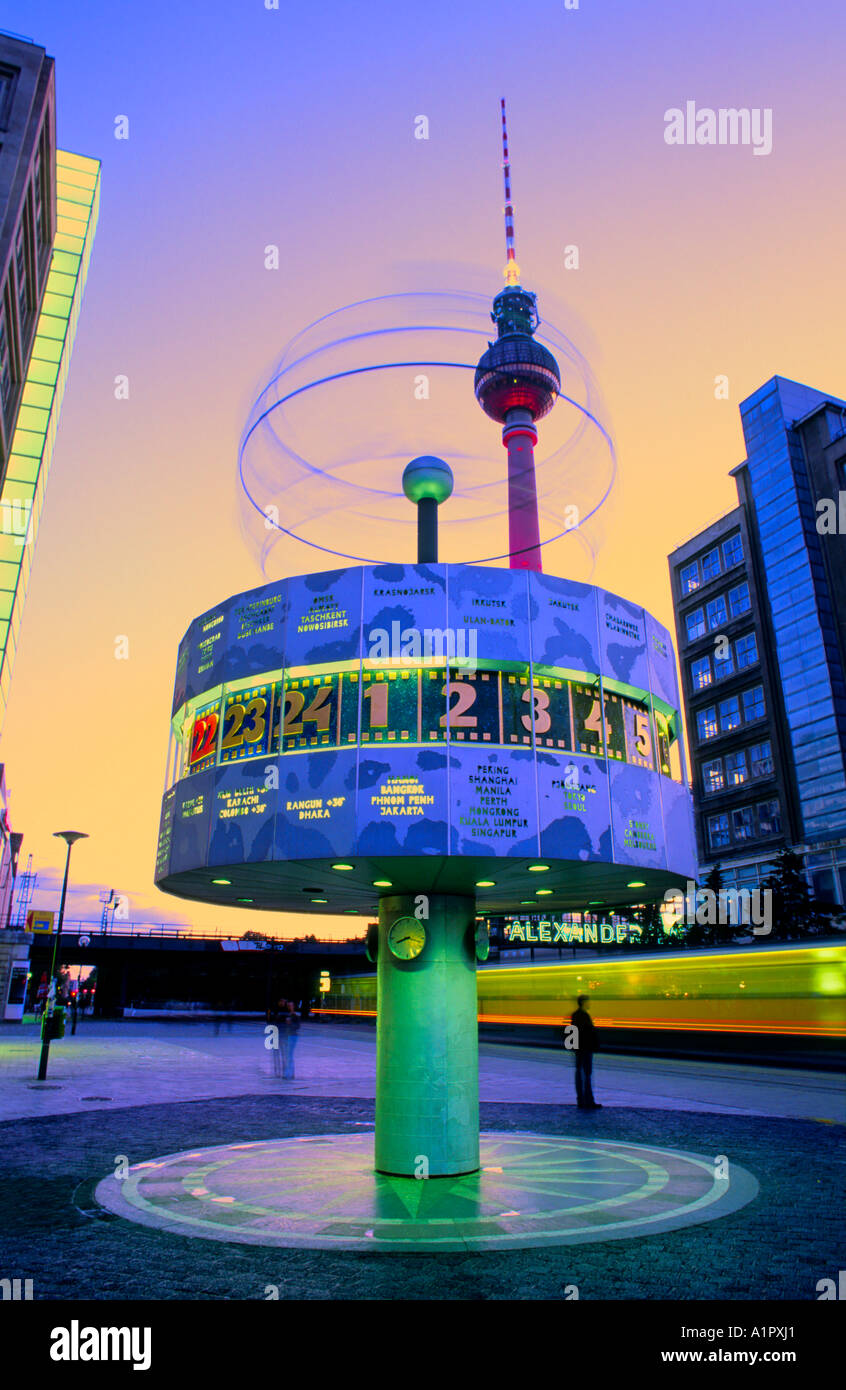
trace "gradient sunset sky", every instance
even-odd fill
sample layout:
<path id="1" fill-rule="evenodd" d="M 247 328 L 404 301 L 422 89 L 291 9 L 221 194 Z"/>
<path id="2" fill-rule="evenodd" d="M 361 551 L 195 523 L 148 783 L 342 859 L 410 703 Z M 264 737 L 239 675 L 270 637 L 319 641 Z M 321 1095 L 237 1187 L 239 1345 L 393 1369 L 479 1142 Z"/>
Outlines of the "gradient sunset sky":
<path id="1" fill-rule="evenodd" d="M 444 284 L 476 290 L 487 266 L 491 296 L 502 286 L 503 242 L 498 99 L 507 96 L 519 260 L 526 285 L 564 305 L 603 392 L 617 449 L 620 480 L 593 581 L 640 603 L 672 629 L 667 552 L 737 502 L 729 470 L 744 458 L 737 404 L 775 373 L 846 395 L 843 138 L 845 13 L 839 0 L 799 7 L 770 0 L 716 0 L 692 7 L 670 0 L 509 3 L 499 0 L 290 4 L 268 10 L 263 0 L 131 1 L 6 0 L 2 25 L 32 38 L 56 59 L 58 145 L 103 160 L 101 213 L 38 541 L 0 754 L 11 793 L 12 820 L 40 876 L 34 904 L 52 908 L 63 854 L 51 831 L 72 826 L 90 834 L 75 850 L 68 917 L 98 916 L 97 891 L 114 886 L 135 920 L 348 935 L 350 919 L 283 918 L 190 905 L 156 892 L 152 880 L 177 644 L 191 619 L 224 597 L 264 581 L 239 529 L 236 448 L 255 389 L 294 332 L 334 308 L 386 292 Z M 773 151 L 666 144 L 664 112 L 686 105 L 772 109 Z M 315 553 L 292 544 L 286 554 L 290 574 L 328 568 Z M 280 245 L 281 270 L 265 270 L 265 245 Z M 579 270 L 564 269 L 564 247 L 579 246 Z M 504 464 L 497 426 L 491 424 L 491 460 Z M 129 376 L 130 400 L 114 399 L 117 375 Z M 716 375 L 728 376 L 730 400 L 714 399 Z M 429 140 L 414 139 L 415 117 L 429 118 Z M 129 140 L 113 138 L 118 115 L 129 117 Z M 129 637 L 129 660 L 115 660 L 117 637 Z"/>

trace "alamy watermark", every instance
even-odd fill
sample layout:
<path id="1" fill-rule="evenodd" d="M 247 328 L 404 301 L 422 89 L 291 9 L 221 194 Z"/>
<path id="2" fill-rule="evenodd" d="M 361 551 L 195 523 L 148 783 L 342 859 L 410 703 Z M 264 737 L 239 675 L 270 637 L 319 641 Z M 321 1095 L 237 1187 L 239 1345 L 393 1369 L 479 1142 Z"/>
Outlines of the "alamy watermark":
<path id="1" fill-rule="evenodd" d="M 846 535 L 846 491 L 840 490 L 836 499 L 830 498 L 820 498 L 816 503 L 816 529 L 818 534 L 822 535 L 835 534 Z"/>
<path id="2" fill-rule="evenodd" d="M 673 926 L 679 925 L 722 926 L 750 926 L 753 935 L 770 935 L 772 928 L 772 891 L 768 889 L 725 889 L 715 890 L 705 887 L 698 889 L 693 881 L 688 880 L 684 894 L 680 889 L 667 889 L 663 901 L 665 916 Z"/>
<path id="3" fill-rule="evenodd" d="M 772 108 L 698 108 L 695 101 L 687 100 L 684 108 L 668 108 L 664 114 L 664 141 L 669 145 L 751 145 L 755 156 L 770 155 L 772 148 Z"/>
<path id="4" fill-rule="evenodd" d="M 32 503 L 27 499 L 18 499 L 12 498 L 3 500 L 0 506 L 0 528 L 3 534 L 13 537 L 16 543 L 22 547 L 29 545 L 33 539 L 32 528 Z"/>
<path id="5" fill-rule="evenodd" d="M 448 663 L 475 672 L 477 666 L 478 630 L 472 627 L 456 631 L 452 628 L 434 629 L 403 628 L 399 621 L 393 621 L 390 628 L 373 628 L 368 632 L 367 639 L 369 643 L 368 658 L 400 665 L 415 665 L 421 662 Z"/>
<path id="6" fill-rule="evenodd" d="M 1 1278 L 0 1283 L 0 1301 L 30 1301 L 34 1299 L 33 1288 L 33 1278 L 24 1279 L 18 1278 Z"/>

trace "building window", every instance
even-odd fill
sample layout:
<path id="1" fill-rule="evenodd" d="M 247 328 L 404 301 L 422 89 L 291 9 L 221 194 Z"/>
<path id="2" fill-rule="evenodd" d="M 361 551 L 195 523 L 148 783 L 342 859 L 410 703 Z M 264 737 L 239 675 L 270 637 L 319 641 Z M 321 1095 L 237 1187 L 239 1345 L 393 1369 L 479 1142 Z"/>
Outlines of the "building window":
<path id="1" fill-rule="evenodd" d="M 718 548 L 714 548 L 702 557 L 702 566 L 703 582 L 707 582 L 716 577 L 720 574 L 720 560 Z"/>
<path id="2" fill-rule="evenodd" d="M 739 698 L 733 696 L 721 702 L 719 707 L 720 713 L 720 726 L 723 733 L 729 732 L 741 726 Z"/>
<path id="3" fill-rule="evenodd" d="M 729 605 L 732 618 L 737 617 L 750 610 L 751 604 L 749 586 L 747 582 L 746 581 L 729 591 Z"/>
<path id="4" fill-rule="evenodd" d="M 25 323 L 30 311 L 30 290 L 27 263 L 25 224 L 23 220 L 17 236 L 15 255 L 18 305 L 21 324 Z"/>
<path id="5" fill-rule="evenodd" d="M 754 838 L 755 833 L 754 816 L 754 807 L 744 807 L 732 811 L 732 825 L 734 840 L 744 840 Z"/>
<path id="6" fill-rule="evenodd" d="M 766 715 L 763 689 L 760 685 L 743 692 L 742 695 L 744 722 L 748 723 L 762 718 Z"/>
<path id="7" fill-rule="evenodd" d="M 727 613 L 725 595 L 721 595 L 707 604 L 707 616 L 709 629 L 713 630 L 722 626 L 727 622 Z"/>
<path id="8" fill-rule="evenodd" d="M 729 845 L 730 841 L 728 813 L 708 817 L 708 829 L 710 846 L 712 850 Z"/>
<path id="9" fill-rule="evenodd" d="M 734 668 L 731 649 L 730 645 L 726 639 L 720 639 L 717 645 L 717 649 L 714 656 L 714 665 L 715 679 L 719 680 L 733 673 Z M 724 642 L 724 653 L 720 654 L 719 649 Z"/>
<path id="10" fill-rule="evenodd" d="M 697 712 L 697 716 L 698 736 L 700 741 L 705 741 L 716 736 L 718 732 L 716 713 L 716 708 L 712 706 Z"/>
<path id="11" fill-rule="evenodd" d="M 715 793 L 724 789 L 724 780 L 721 758 L 703 764 L 702 771 L 703 787 L 706 795 Z"/>
<path id="12" fill-rule="evenodd" d="M 44 210 L 43 167 L 42 154 L 39 149 L 34 166 L 33 179 L 34 210 L 35 214 L 34 221 L 37 243 L 40 248 L 46 240 Z"/>
<path id="13" fill-rule="evenodd" d="M 781 822 L 779 801 L 775 800 L 760 803 L 757 807 L 760 831 L 761 836 L 773 836 L 781 833 Z"/>
<path id="14" fill-rule="evenodd" d="M 722 548 L 724 565 L 725 569 L 730 569 L 743 561 L 743 551 L 742 540 L 739 532 L 733 535 L 723 542 Z"/>
<path id="15" fill-rule="evenodd" d="M 13 389 L 13 382 L 5 306 L 0 306 L 0 396 L 4 413 L 8 407 Z"/>
<path id="16" fill-rule="evenodd" d="M 680 573 L 680 577 L 681 593 L 683 597 L 697 589 L 700 585 L 699 570 L 698 562 L 694 561 L 689 565 L 681 568 Z"/>
<path id="17" fill-rule="evenodd" d="M 846 435 L 846 411 L 832 405 L 826 411 L 826 418 L 829 430 L 829 442 L 834 443 L 839 439 Z"/>
<path id="18" fill-rule="evenodd" d="M 771 748 L 771 744 L 768 740 L 749 747 L 750 770 L 751 777 L 755 778 L 770 775 L 773 771 L 773 764 Z"/>
<path id="19" fill-rule="evenodd" d="M 739 669 L 756 664 L 758 660 L 757 644 L 755 633 L 751 632 L 737 639 L 735 646 L 736 664 Z"/>
<path id="20" fill-rule="evenodd" d="M 7 130 L 16 84 L 21 69 L 2 63 L 0 67 L 0 130 Z"/>
<path id="21" fill-rule="evenodd" d="M 729 787 L 741 785 L 747 781 L 747 773 L 746 754 L 745 750 L 741 750 L 726 755 L 725 762 L 726 779 Z"/>
<path id="22" fill-rule="evenodd" d="M 703 609 L 699 608 L 688 613 L 685 620 L 688 641 L 691 641 L 703 635 L 706 631 L 704 614 Z"/>
<path id="23" fill-rule="evenodd" d="M 693 689 L 698 690 L 708 686 L 712 681 L 712 676 L 710 662 L 710 658 L 707 656 L 691 663 L 691 678 Z"/>

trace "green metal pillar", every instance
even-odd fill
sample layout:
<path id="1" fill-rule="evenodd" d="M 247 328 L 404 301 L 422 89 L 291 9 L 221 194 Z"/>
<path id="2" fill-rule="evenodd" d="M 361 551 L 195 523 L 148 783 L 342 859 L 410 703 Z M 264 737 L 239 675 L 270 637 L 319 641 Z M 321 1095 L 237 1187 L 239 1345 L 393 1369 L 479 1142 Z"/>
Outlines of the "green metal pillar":
<path id="1" fill-rule="evenodd" d="M 375 1163 L 377 1171 L 399 1175 L 436 1177 L 474 1172 L 479 1165 L 478 1044 L 474 898 L 432 893 L 425 898 L 402 895 L 382 897 L 379 912 L 378 991 Z M 423 945 L 414 959 L 398 959 L 388 939 L 398 919 L 417 924 L 417 945 L 422 929 Z M 409 930 L 401 928 L 393 932 L 401 951 Z M 429 916 L 416 916 L 422 904 Z"/>

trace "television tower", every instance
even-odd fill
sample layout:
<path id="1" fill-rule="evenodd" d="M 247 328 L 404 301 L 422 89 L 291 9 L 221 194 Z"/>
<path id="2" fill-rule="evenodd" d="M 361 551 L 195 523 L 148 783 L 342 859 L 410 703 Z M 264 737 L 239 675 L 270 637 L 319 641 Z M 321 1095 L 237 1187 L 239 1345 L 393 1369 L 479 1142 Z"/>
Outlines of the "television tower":
<path id="1" fill-rule="evenodd" d="M 480 358 L 474 377 L 475 395 L 487 416 L 503 424 L 502 441 L 508 452 L 508 503 L 510 568 L 542 570 L 534 455 L 537 433 L 535 422 L 550 411 L 560 388 L 560 371 L 552 354 L 532 337 L 540 323 L 535 294 L 520 287 L 520 269 L 516 262 L 505 100 L 501 99 L 507 263 L 504 272 L 506 287 L 494 298 L 491 319 L 497 326 L 497 339 Z"/>

